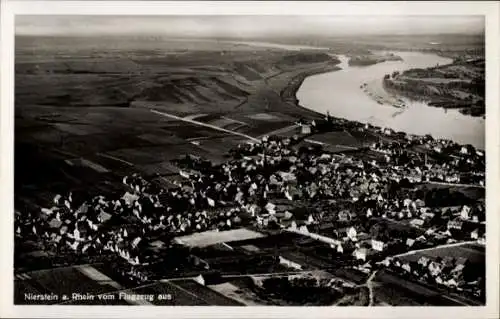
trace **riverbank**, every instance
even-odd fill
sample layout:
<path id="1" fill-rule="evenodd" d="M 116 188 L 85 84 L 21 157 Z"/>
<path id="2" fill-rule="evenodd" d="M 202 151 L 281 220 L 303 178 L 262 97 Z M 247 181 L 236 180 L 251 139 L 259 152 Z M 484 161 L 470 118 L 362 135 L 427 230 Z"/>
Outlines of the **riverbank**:
<path id="1" fill-rule="evenodd" d="M 153 51 L 147 56 L 137 57 L 131 62 L 129 55 L 116 50 L 108 58 L 92 58 L 76 55 L 62 63 L 45 63 L 43 54 L 36 63 L 16 62 L 16 159 L 32 158 L 39 166 L 26 166 L 24 161 L 16 161 L 16 194 L 31 200 L 33 192 L 44 191 L 56 184 L 69 188 L 82 188 L 95 184 L 99 173 L 86 168 L 72 167 L 72 176 L 68 175 L 65 167 L 51 165 L 53 159 L 71 160 L 83 158 L 99 165 L 114 173 L 128 173 L 132 170 L 148 175 L 154 174 L 167 175 L 172 173 L 170 160 L 186 154 L 198 155 L 217 163 L 224 160 L 223 155 L 242 142 L 241 134 L 227 134 L 209 127 L 214 126 L 255 137 L 290 126 L 299 119 L 323 119 L 328 109 L 316 108 L 299 99 L 297 94 L 307 81 L 318 76 L 348 73 L 341 69 L 345 63 L 328 54 L 331 59 L 323 59 L 318 53 L 278 51 L 240 47 L 234 49 L 226 44 L 220 49 L 217 44 L 202 44 L 214 46 L 211 51 L 200 50 L 176 55 L 185 43 L 175 43 L 180 48 L 173 48 L 169 60 Z M 325 98 L 332 117 L 343 127 L 363 126 L 363 121 L 387 128 L 370 120 L 362 121 L 343 115 L 342 109 L 364 114 L 356 108 L 367 104 L 356 100 L 350 105 L 331 93 L 341 87 L 343 81 L 337 81 L 323 88 L 317 86 L 314 95 Z M 370 143 L 376 134 L 370 127 L 359 139 L 364 144 Z M 193 118 L 204 123 L 204 127 L 174 118 Z M 152 113 L 150 109 L 176 116 L 169 118 Z M 111 106 L 118 101 L 128 101 L 128 107 Z M 383 63 L 373 66 L 355 69 L 365 73 L 369 68 L 390 64 Z M 67 42 L 68 50 L 73 50 L 73 42 Z M 376 104 L 376 111 L 380 112 L 383 108 Z M 42 145 L 44 152 L 35 153 Z M 22 129 L 37 126 L 36 130 Z M 25 189 L 21 185 L 33 185 Z M 359 84 L 354 89 L 359 93 Z"/>
<path id="2" fill-rule="evenodd" d="M 463 115 L 455 110 L 446 111 L 436 107 L 430 107 L 424 102 L 413 101 L 389 92 L 375 95 L 384 96 L 390 95 L 394 98 L 378 99 L 383 104 L 390 104 L 392 107 L 384 107 L 372 96 L 363 91 L 363 84 L 378 81 L 380 87 L 373 91 L 382 91 L 382 80 L 385 75 L 412 69 L 423 69 L 438 65 L 447 65 L 453 62 L 449 59 L 430 54 L 415 52 L 394 52 L 403 57 L 403 61 L 394 61 L 363 67 L 348 67 L 346 57 L 340 56 L 344 70 L 311 76 L 307 78 L 297 92 L 297 98 L 300 104 L 324 114 L 328 111 L 332 116 L 350 121 L 391 129 L 397 132 L 405 132 L 411 135 L 420 136 L 429 135 L 436 139 L 450 140 L 463 145 L 470 144 L 480 149 L 484 149 L 485 138 L 484 129 L 484 119 Z M 401 107 L 393 107 L 394 101 L 401 103 Z"/>
<path id="3" fill-rule="evenodd" d="M 310 109 L 300 105 L 299 101 L 296 96 L 297 92 L 303 83 L 305 79 L 311 76 L 341 70 L 341 68 L 337 65 L 326 65 L 321 68 L 315 68 L 305 71 L 293 76 L 290 80 L 288 84 L 280 93 L 281 98 L 287 103 L 291 103 L 300 108 L 310 110 Z M 312 111 L 318 114 L 322 114 L 320 112 Z"/>
<path id="4" fill-rule="evenodd" d="M 372 80 L 374 81 L 369 81 L 360 86 L 360 89 L 372 99 L 376 102 L 382 106 L 387 106 L 399 108 L 403 108 L 406 106 L 403 100 L 395 94 L 391 94 L 388 90 L 385 90 L 380 80 Z"/>
<path id="5" fill-rule="evenodd" d="M 388 74 L 384 76 L 383 83 L 384 88 L 391 93 L 406 97 L 418 101 L 425 101 L 429 106 L 447 109 L 458 109 L 461 114 L 479 117 L 484 117 L 485 113 L 485 61 L 481 58 L 471 58 L 463 60 L 457 60 L 450 64 L 426 68 L 427 69 L 412 69 L 406 70 L 401 73 Z"/>

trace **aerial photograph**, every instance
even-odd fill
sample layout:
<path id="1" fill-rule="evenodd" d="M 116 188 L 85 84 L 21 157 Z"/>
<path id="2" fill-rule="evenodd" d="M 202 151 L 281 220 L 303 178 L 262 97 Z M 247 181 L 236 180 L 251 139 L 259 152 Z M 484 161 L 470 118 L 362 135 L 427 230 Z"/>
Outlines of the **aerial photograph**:
<path id="1" fill-rule="evenodd" d="M 15 15 L 14 147 L 14 305 L 277 306 L 482 306 L 486 305 L 485 102 L 485 17 L 477 15 L 314 16 L 302 15 Z"/>

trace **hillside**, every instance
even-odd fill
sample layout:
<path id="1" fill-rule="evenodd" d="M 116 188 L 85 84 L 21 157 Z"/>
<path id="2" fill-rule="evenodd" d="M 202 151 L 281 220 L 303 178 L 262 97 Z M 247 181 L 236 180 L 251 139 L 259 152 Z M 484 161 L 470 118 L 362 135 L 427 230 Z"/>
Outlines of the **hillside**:
<path id="1" fill-rule="evenodd" d="M 15 67 L 16 73 L 16 106 L 35 105 L 78 107 L 112 106 L 126 107 L 138 102 L 160 102 L 167 107 L 177 108 L 182 105 L 186 113 L 205 111 L 215 106 L 221 110 L 229 112 L 237 105 L 244 103 L 256 90 L 260 90 L 263 81 L 286 71 L 292 71 L 315 64 L 334 65 L 340 62 L 326 53 L 310 52 L 289 53 L 284 51 L 255 49 L 247 46 L 245 50 L 238 46 L 233 48 L 215 43 L 213 49 L 185 50 L 173 47 L 166 51 L 150 50 L 148 53 L 131 49 L 115 53 L 111 52 L 102 52 L 91 46 L 83 46 L 71 58 L 58 54 L 70 49 L 56 46 L 53 52 L 44 52 L 36 58 L 23 55 L 22 47 L 18 49 L 20 58 Z"/>
<path id="2" fill-rule="evenodd" d="M 112 183 L 114 174 L 129 174 L 132 169 L 147 176 L 158 175 L 163 176 L 176 173 L 169 161 L 185 154 L 196 154 L 215 162 L 224 161 L 224 154 L 241 142 L 242 137 L 159 116 L 150 111 L 156 110 L 175 116 L 198 120 L 213 126 L 252 136 L 259 136 L 291 124 L 298 118 L 318 118 L 314 112 L 295 106 L 295 92 L 305 75 L 337 69 L 338 60 L 328 54 L 317 52 L 296 52 L 214 42 L 158 41 L 135 39 L 114 40 L 106 44 L 106 39 L 80 39 L 76 42 L 70 38 L 20 38 L 16 42 L 15 89 L 16 205 L 27 200 L 26 206 L 46 197 L 44 193 L 69 189 L 91 189 L 96 192 L 110 192 L 109 184 L 97 184 L 103 177 Z"/>

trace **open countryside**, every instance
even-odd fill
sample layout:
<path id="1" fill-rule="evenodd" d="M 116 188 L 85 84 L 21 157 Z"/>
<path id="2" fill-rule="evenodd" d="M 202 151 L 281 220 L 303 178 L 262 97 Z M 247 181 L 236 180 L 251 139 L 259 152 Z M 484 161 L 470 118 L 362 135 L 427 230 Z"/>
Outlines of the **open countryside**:
<path id="1" fill-rule="evenodd" d="M 269 37 L 262 39 L 173 39 L 163 36 L 77 36 L 47 36 L 16 34 L 15 95 L 15 304 L 36 304 L 234 306 L 274 305 L 285 306 L 472 306 L 485 304 L 485 241 L 486 235 L 484 121 L 475 110 L 448 111 L 425 103 L 397 90 L 384 91 L 390 98 L 409 100 L 404 108 L 389 104 L 363 91 L 363 81 L 377 81 L 377 90 L 383 90 L 386 71 L 407 65 L 411 77 L 416 62 L 422 69 L 434 68 L 434 60 L 454 61 L 451 65 L 427 71 L 445 73 L 449 80 L 471 71 L 481 75 L 482 62 L 466 63 L 469 59 L 484 60 L 484 35 L 449 36 L 443 45 L 432 45 L 428 42 L 442 42 L 442 35 L 426 36 L 372 37 L 317 38 L 316 45 L 307 45 L 305 38 L 282 41 Z M 440 111 L 440 126 L 414 126 L 411 113 L 426 117 Z M 449 71 L 458 63 L 461 74 Z"/>

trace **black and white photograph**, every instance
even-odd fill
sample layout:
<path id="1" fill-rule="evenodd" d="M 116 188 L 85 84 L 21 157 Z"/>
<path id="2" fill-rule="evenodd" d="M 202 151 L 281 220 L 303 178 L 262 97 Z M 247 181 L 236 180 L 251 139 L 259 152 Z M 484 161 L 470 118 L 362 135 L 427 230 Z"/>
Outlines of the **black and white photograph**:
<path id="1" fill-rule="evenodd" d="M 488 227 L 491 214 L 498 215 L 498 206 L 487 205 L 487 158 L 490 163 L 486 126 L 490 110 L 499 105 L 488 105 L 486 15 L 476 14 L 413 14 L 409 9 L 392 15 L 323 13 L 264 14 L 169 14 L 167 9 L 154 14 L 80 14 L 77 10 L 70 14 L 16 14 L 14 18 L 12 136 L 13 210 L 2 212 L 11 215 L 12 271 L 12 298 L 15 306 L 135 306 L 330 307 L 328 311 L 349 307 L 483 307 L 499 284 L 487 276 L 487 230 L 498 233 L 498 226 Z M 488 243 L 498 254 L 498 237 Z M 493 188 L 488 196 L 499 193 Z"/>

